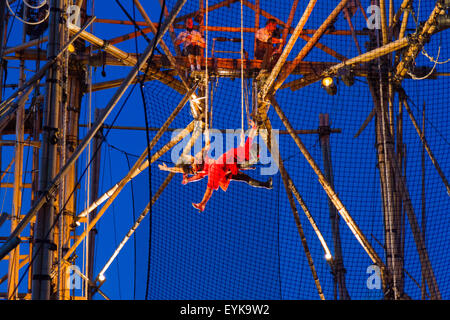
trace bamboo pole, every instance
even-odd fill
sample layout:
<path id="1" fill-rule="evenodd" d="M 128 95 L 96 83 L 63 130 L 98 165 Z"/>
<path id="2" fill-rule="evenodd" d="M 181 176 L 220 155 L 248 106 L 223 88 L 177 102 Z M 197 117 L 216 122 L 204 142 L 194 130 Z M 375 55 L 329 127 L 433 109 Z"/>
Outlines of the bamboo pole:
<path id="1" fill-rule="evenodd" d="M 39 190 L 44 191 L 57 173 L 57 144 L 49 142 L 60 127 L 60 110 L 62 103 L 62 80 L 63 74 L 61 61 L 56 61 L 48 70 L 46 77 L 46 93 L 44 111 L 44 125 L 49 130 L 44 130 L 42 136 L 43 146 L 40 158 L 41 159 L 39 177 Z M 40 209 L 36 214 L 36 223 L 34 229 L 34 257 L 32 264 L 32 299 L 37 300 L 49 300 L 51 295 L 51 280 L 50 275 L 52 267 L 53 253 L 50 246 L 54 241 L 54 230 L 52 226 L 55 213 L 56 202 L 57 196 L 57 187 L 54 196 L 43 203 Z M 63 7 L 63 2 L 59 0 L 52 0 L 49 6 L 50 13 L 49 20 L 49 44 L 47 47 L 47 56 L 49 60 L 61 52 L 64 45 L 63 41 L 63 27 L 60 23 L 60 17 L 59 12 Z M 20 227 L 18 226 L 12 231 L 12 235 Z M 51 127 L 56 131 L 50 131 Z"/>
<path id="2" fill-rule="evenodd" d="M 0 260 L 14 247 L 18 244 L 18 238 L 17 236 L 31 220 L 39 209 L 47 202 L 47 198 L 56 192 L 60 179 L 64 176 L 86 147 L 89 142 L 95 135 L 101 127 L 103 123 L 111 112 L 129 85 L 134 79 L 141 68 L 153 52 L 154 42 L 158 43 L 167 30 L 169 26 L 184 4 L 187 0 L 178 0 L 172 11 L 170 18 L 166 19 L 166 20 L 159 36 L 153 39 L 143 54 L 134 68 L 130 72 L 126 79 L 107 105 L 105 114 L 92 128 L 60 171 L 49 185 L 47 191 L 43 193 L 37 202 L 20 222 L 15 231 L 10 235 L 9 239 L 0 249 Z"/>
<path id="3" fill-rule="evenodd" d="M 27 42 L 21 44 L 17 46 L 9 48 L 6 48 L 4 51 L 4 55 L 7 55 L 14 52 L 18 52 L 30 47 L 36 46 L 43 43 L 48 41 L 48 36 L 46 36 L 41 38 L 40 38 Z"/>
<path id="4" fill-rule="evenodd" d="M 450 188 L 449 183 L 442 170 L 431 149 L 424 135 L 423 135 L 419 126 L 405 97 L 402 97 L 403 104 L 419 137 L 430 158 L 446 188 L 447 193 L 450 197 Z"/>
<path id="5" fill-rule="evenodd" d="M 405 47 L 409 44 L 407 36 L 403 38 L 398 40 L 390 43 L 385 46 L 380 47 L 375 49 L 353 58 L 349 59 L 342 63 L 336 64 L 320 74 L 321 75 L 313 75 L 309 77 L 305 77 L 288 83 L 281 87 L 282 88 L 290 87 L 292 91 L 294 91 L 313 83 L 317 82 L 322 78 L 327 75 L 333 75 L 337 73 L 342 68 L 371 61 L 375 59 L 401 49 Z"/>
<path id="6" fill-rule="evenodd" d="M 100 285 L 105 281 L 100 279 L 103 278 L 104 274 L 130 238 L 139 226 L 142 221 L 146 216 L 149 212 L 152 207 L 166 188 L 172 179 L 175 175 L 174 173 L 170 172 L 155 194 L 141 213 L 131 228 L 119 244 L 117 248 L 101 270 L 96 277 L 95 280 L 96 284 L 100 280 Z M 200 136 L 202 130 L 196 130 L 193 135 L 190 139 L 187 145 L 184 149 L 182 155 L 179 159 L 183 159 L 183 156 L 188 155 L 192 147 Z"/>
<path id="7" fill-rule="evenodd" d="M 352 37 L 354 41 L 359 54 L 360 55 L 362 54 L 362 50 L 361 49 L 358 41 L 356 35 L 353 24 L 351 20 L 350 13 L 348 9 L 349 8 L 344 8 L 344 16 L 348 23 L 350 30 L 352 34 Z"/>
<path id="8" fill-rule="evenodd" d="M 428 255 L 424 240 L 415 214 L 406 184 L 405 179 L 401 172 L 399 164 L 396 157 L 392 153 L 392 148 L 387 148 L 385 151 L 387 157 L 390 162 L 396 182 L 398 182 L 398 189 L 401 195 L 406 213 L 409 221 L 418 253 L 422 269 L 425 271 L 425 278 L 430 290 L 431 299 L 441 300 L 441 296 Z M 386 134 L 390 140 L 389 131 L 387 131 Z M 385 118 L 385 113 L 381 115 Z"/>
<path id="9" fill-rule="evenodd" d="M 288 35 L 291 28 L 292 24 L 298 4 L 299 0 L 294 0 L 292 4 L 289 16 L 284 29 L 283 30 L 282 37 L 283 43 L 285 43 Z"/>
<path id="10" fill-rule="evenodd" d="M 248 1 L 244 0 L 242 3 L 256 12 L 260 12 L 260 16 L 261 15 L 268 19 L 274 19 L 279 25 L 283 26 L 288 33 L 292 33 L 293 31 L 291 26 L 278 18 L 269 13 L 265 11 L 260 9 L 256 4 L 254 5 Z M 345 57 L 319 42 L 314 45 L 319 49 L 341 61 L 347 60 Z M 214 31 L 240 32 L 240 28 L 224 27 L 209 26 L 207 30 Z M 299 37 L 308 42 L 311 38 L 306 35 L 310 34 L 314 34 L 318 31 L 314 29 L 304 29 L 300 32 Z M 326 31 L 325 34 L 336 35 L 351 35 L 350 31 L 344 30 L 337 30 L 332 32 Z M 259 23 L 257 28 L 244 28 L 244 32 L 250 32 L 255 33 L 259 28 Z M 361 35 L 368 33 L 363 31 L 356 32 Z"/>
<path id="11" fill-rule="evenodd" d="M 409 11 L 407 10 L 411 5 L 413 1 L 414 0 L 403 0 L 402 5 L 401 3 L 400 7 L 393 17 L 392 22 L 389 27 L 390 27 L 391 33 L 393 29 L 394 30 L 398 23 L 399 23 L 402 12 L 404 13 L 404 15 L 403 22 L 407 13 L 408 15 L 409 13 Z"/>
<path id="12" fill-rule="evenodd" d="M 108 200 L 105 204 L 99 211 L 96 216 L 92 219 L 84 232 L 80 235 L 72 246 L 68 250 L 66 254 L 63 258 L 64 261 L 67 261 L 68 259 L 83 240 L 86 236 L 89 231 L 94 227 L 118 194 L 125 184 L 122 183 L 112 196 Z M 166 187 L 173 177 L 174 173 L 170 173 L 157 192 L 152 199 L 151 204 L 147 205 L 149 211 L 150 208 L 159 197 L 162 192 Z M 201 130 L 195 130 L 186 147 L 184 148 L 183 153 L 185 155 L 189 153 L 192 147 L 201 134 Z M 126 240 L 121 242 L 119 245 L 119 249 L 113 254 L 113 256 L 104 268 L 97 277 L 96 281 L 99 280 L 99 276 L 107 269 L 119 252 L 128 239 L 126 235 Z M 127 175 L 128 179 L 132 176 L 132 172 L 140 165 L 138 160 L 133 167 Z M 141 220 L 149 212 L 144 209 L 144 215 Z"/>
<path id="13" fill-rule="evenodd" d="M 339 223 L 339 215 L 331 201 L 328 198 L 329 214 L 334 246 L 334 259 L 332 265 L 333 279 L 335 283 L 335 300 L 337 299 L 337 291 L 339 291 L 339 300 L 349 300 L 350 298 L 345 282 L 345 270 L 343 260 Z M 319 133 L 320 144 L 322 151 L 322 156 L 324 165 L 325 175 L 331 186 L 334 190 L 334 179 L 332 167 L 330 141 L 330 137 L 329 114 L 320 114 L 319 122 L 320 126 Z M 340 290 L 336 290 L 337 287 Z"/>
<path id="14" fill-rule="evenodd" d="M 421 202 L 422 208 L 422 219 L 421 223 L 422 229 L 422 236 L 426 246 L 426 198 L 425 191 L 426 193 L 425 166 L 425 155 L 426 149 L 424 145 L 422 147 L 421 161 L 422 177 L 422 204 Z M 424 272 L 422 269 L 422 283 L 421 288 L 422 300 L 425 300 L 426 294 L 426 286 Z M 422 140 L 425 139 L 425 101 L 424 104 L 422 118 L 422 127 L 421 136 Z"/>
<path id="15" fill-rule="evenodd" d="M 5 170 L 6 171 L 3 171 L 0 178 L 0 182 L 2 181 L 4 177 L 9 171 L 11 167 L 15 160 L 14 156 L 12 159 Z"/>
<path id="16" fill-rule="evenodd" d="M 385 45 L 388 43 L 388 28 L 386 12 L 386 5 L 385 0 L 379 0 L 380 9 L 381 21 L 381 26 L 382 40 L 382 44 Z"/>
<path id="17" fill-rule="evenodd" d="M 16 111 L 16 139 L 14 159 L 15 159 L 14 179 L 13 188 L 13 209 L 11 217 L 11 233 L 15 229 L 20 218 L 22 204 L 23 164 L 23 144 L 19 142 L 24 140 L 24 125 L 23 127 L 25 108 L 25 104 L 29 94 L 32 92 L 29 89 L 26 94 L 22 97 L 18 103 L 18 107 Z M 18 245 L 12 252 L 11 250 L 8 268 L 8 280 L 7 291 L 8 299 L 16 300 L 18 296 L 18 289 L 16 289 L 19 279 L 19 258 L 20 248 Z"/>
<path id="18" fill-rule="evenodd" d="M 337 195 L 326 178 L 298 136 L 293 132 L 293 128 L 276 101 L 272 96 L 271 102 L 275 110 L 287 129 L 291 134 L 291 136 L 314 171 L 317 174 L 319 182 L 322 186 L 339 213 L 350 229 L 355 237 L 367 253 L 374 263 L 380 267 L 382 274 L 383 284 L 385 276 L 384 273 L 385 269 L 385 265 L 366 238 Z"/>
<path id="19" fill-rule="evenodd" d="M 277 81 L 274 85 L 274 91 L 278 90 L 287 78 L 295 68 L 297 64 L 305 58 L 313 48 L 315 45 L 323 35 L 330 24 L 335 20 L 338 15 L 343 9 L 349 0 L 342 0 L 338 5 L 332 12 L 325 20 L 319 28 L 314 34 L 313 36 L 303 48 L 289 66 L 284 68 L 283 69 Z"/>
<path id="20" fill-rule="evenodd" d="M 259 96 L 260 99 L 264 100 L 267 94 L 272 87 L 284 64 L 289 54 L 297 40 L 300 33 L 308 20 L 317 1 L 318 0 L 310 0 L 307 7 L 304 12 L 295 29 L 292 35 L 284 49 L 276 64 L 273 68 L 270 74 L 260 89 Z M 293 69 L 295 69 L 296 64 Z"/>
<path id="21" fill-rule="evenodd" d="M 260 29 L 260 0 L 255 0 L 255 10 L 254 8 L 255 16 L 255 35 L 256 33 L 256 31 Z M 254 38 L 254 47 L 256 50 L 256 36 Z"/>
<path id="22" fill-rule="evenodd" d="M 408 71 L 408 68 L 411 66 L 422 49 L 425 43 L 429 41 L 429 37 L 437 30 L 437 26 L 436 17 L 446 12 L 445 11 L 441 2 L 437 1 L 434 9 L 425 23 L 418 33 L 414 35 L 413 40 L 403 56 L 403 58 L 398 64 L 395 70 L 393 80 L 395 85 L 400 85 Z"/>
<path id="23" fill-rule="evenodd" d="M 260 132 L 269 150 L 276 162 L 281 174 L 281 175 L 285 189 L 291 208 L 304 251 L 319 295 L 320 299 L 325 301 L 325 298 L 315 267 L 306 239 L 293 196 L 293 184 L 285 169 L 283 161 L 278 152 L 278 147 L 273 139 L 270 138 L 270 132 L 272 132 L 272 128 L 269 120 L 266 117 L 265 126 L 265 132 Z M 299 200 L 306 213 L 310 213 L 300 196 L 298 192 L 295 193 L 299 196 Z M 325 242 L 325 252 L 331 257 L 330 252 Z M 313 228 L 315 225 L 314 221 Z"/>
<path id="24" fill-rule="evenodd" d="M 79 29 L 79 31 L 72 38 L 55 56 L 55 57 L 50 60 L 40 69 L 26 82 L 21 86 L 15 92 L 9 96 L 9 98 L 5 100 L 0 104 L 0 108 L 1 118 L 2 119 L 7 116 L 7 112 L 10 112 L 6 109 L 10 103 L 18 96 L 23 94 L 27 88 L 33 85 L 44 76 L 47 71 L 59 58 L 68 48 L 72 43 L 80 37 L 81 33 L 96 19 L 93 16 L 86 24 L 83 28 Z"/>
<path id="25" fill-rule="evenodd" d="M 148 148 L 146 148 L 130 171 L 126 176 L 103 195 L 92 203 L 88 208 L 79 214 L 79 217 L 83 217 L 90 213 L 102 203 L 114 195 L 119 188 L 123 185 L 123 186 L 145 169 L 150 164 L 144 160 L 148 157 L 148 152 L 153 149 L 153 148 L 168 128 L 178 114 L 186 104 L 196 87 L 195 85 L 185 96 L 177 106 L 169 117 L 153 138 Z M 189 133 L 194 129 L 195 122 L 191 122 L 191 124 L 164 147 L 157 153 L 159 158 L 167 149 L 172 147 L 184 138 Z M 152 157 L 151 160 L 152 163 L 157 160 Z"/>
<path id="26" fill-rule="evenodd" d="M 167 46 L 162 39 L 160 45 L 167 57 L 171 65 L 176 71 L 187 91 L 189 91 L 190 87 L 189 82 L 184 73 L 182 69 L 175 59 Z M 138 0 L 133 0 L 138 10 L 144 19 L 148 24 L 150 28 L 155 35 L 157 34 L 157 29 L 154 27 L 152 22 L 144 9 Z M 195 118 L 200 112 L 199 106 L 192 102 L 191 110 Z M 192 100 L 194 100 L 198 98 L 194 91 L 193 93 Z M 180 55 L 179 48 L 174 44 L 175 48 L 179 51 L 176 50 L 177 55 Z"/>

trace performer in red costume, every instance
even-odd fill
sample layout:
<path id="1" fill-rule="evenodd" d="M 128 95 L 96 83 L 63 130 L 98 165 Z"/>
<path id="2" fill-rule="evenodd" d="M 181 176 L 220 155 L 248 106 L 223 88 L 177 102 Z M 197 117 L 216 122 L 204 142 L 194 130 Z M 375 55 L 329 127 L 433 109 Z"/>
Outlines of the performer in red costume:
<path id="1" fill-rule="evenodd" d="M 245 144 L 241 143 L 240 147 L 231 149 L 215 160 L 208 157 L 209 143 L 194 157 L 189 157 L 188 161 L 179 168 L 169 168 L 164 164 L 159 166 L 160 170 L 183 173 L 183 177 L 182 184 L 186 184 L 191 182 L 198 181 L 208 175 L 208 184 L 201 203 L 193 203 L 192 205 L 201 212 L 204 211 L 206 204 L 211 197 L 214 190 L 218 190 L 219 186 L 223 191 L 227 190 L 230 181 L 239 181 L 244 182 L 254 187 L 272 189 L 272 178 L 269 178 L 265 183 L 254 179 L 241 171 L 247 169 L 248 164 L 255 162 L 259 156 L 257 151 L 258 145 L 252 143 L 257 130 L 252 121 L 252 128 L 246 141 Z M 192 174 L 192 177 L 188 177 L 188 174 Z"/>

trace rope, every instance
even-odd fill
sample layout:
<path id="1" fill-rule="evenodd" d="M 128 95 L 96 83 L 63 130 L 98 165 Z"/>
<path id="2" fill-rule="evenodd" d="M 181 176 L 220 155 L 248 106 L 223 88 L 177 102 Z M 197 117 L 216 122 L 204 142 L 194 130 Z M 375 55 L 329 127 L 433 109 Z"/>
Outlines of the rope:
<path id="1" fill-rule="evenodd" d="M 49 16 L 50 12 L 50 10 L 47 10 L 46 16 L 41 20 L 36 22 L 32 22 L 26 21 L 16 15 L 16 13 L 12 10 L 10 6 L 9 1 L 5 1 L 8 8 L 11 13 L 15 18 L 24 23 L 28 25 L 36 25 L 40 24 L 46 20 Z M 31 8 L 33 8 L 32 6 Z"/>
<path id="2" fill-rule="evenodd" d="M 428 74 L 422 77 L 416 77 L 412 72 L 408 71 L 407 74 L 414 80 L 423 80 L 428 78 L 434 71 L 436 67 L 439 62 L 438 60 L 440 55 L 441 47 L 440 45 L 439 48 L 436 60 L 434 62 L 433 68 L 431 70 Z"/>
<path id="3" fill-rule="evenodd" d="M 241 142 L 243 145 L 244 141 L 244 73 L 243 69 L 244 59 L 244 47 L 243 20 L 243 0 L 240 1 L 241 19 L 240 31 L 241 37 L 241 48 L 240 52 L 241 58 L 241 131 Z"/>
<path id="4" fill-rule="evenodd" d="M 24 4 L 28 7 L 32 9 L 39 9 L 44 6 L 44 5 L 48 3 L 48 0 L 44 0 L 38 5 L 34 6 L 29 4 L 27 0 L 22 0 Z"/>
<path id="5" fill-rule="evenodd" d="M 205 40 L 206 44 L 205 53 L 205 101 L 204 105 L 205 129 L 205 143 L 209 143 L 210 139 L 209 132 L 208 120 L 209 100 L 209 95 L 208 88 L 209 90 L 208 68 L 208 7 L 209 5 L 208 0 L 206 0 L 205 7 L 206 12 L 204 13 L 206 14 L 205 19 Z"/>

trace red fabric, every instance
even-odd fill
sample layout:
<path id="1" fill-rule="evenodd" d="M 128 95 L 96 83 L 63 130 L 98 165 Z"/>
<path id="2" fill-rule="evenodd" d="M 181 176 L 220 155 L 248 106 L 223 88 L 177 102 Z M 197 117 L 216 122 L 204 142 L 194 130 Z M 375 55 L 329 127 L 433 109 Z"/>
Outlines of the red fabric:
<path id="1" fill-rule="evenodd" d="M 247 139 L 245 145 L 240 147 L 231 149 L 225 153 L 216 160 L 205 157 L 205 165 L 203 169 L 208 176 L 208 187 L 216 191 L 220 186 L 224 192 L 227 190 L 230 180 L 232 176 L 237 174 L 239 170 L 238 165 L 239 164 L 249 160 L 249 152 L 252 141 L 252 139 Z"/>

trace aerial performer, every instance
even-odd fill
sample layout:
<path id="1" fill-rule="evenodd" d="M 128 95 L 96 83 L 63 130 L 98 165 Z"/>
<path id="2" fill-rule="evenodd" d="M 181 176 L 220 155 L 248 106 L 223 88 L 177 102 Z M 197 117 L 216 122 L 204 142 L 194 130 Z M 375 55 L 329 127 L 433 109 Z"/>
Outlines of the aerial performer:
<path id="1" fill-rule="evenodd" d="M 252 127 L 244 144 L 243 138 L 239 147 L 228 150 L 217 159 L 210 159 L 207 154 L 210 146 L 208 141 L 206 145 L 195 157 L 187 156 L 185 162 L 179 167 L 167 167 L 165 163 L 159 165 L 160 170 L 183 174 L 182 184 L 184 185 L 188 183 L 198 181 L 208 176 L 207 188 L 200 203 L 192 203 L 193 207 L 202 212 L 212 195 L 213 191 L 220 187 L 223 191 L 227 190 L 230 181 L 239 181 L 247 183 L 251 186 L 259 188 L 272 189 L 272 177 L 264 182 L 258 181 L 241 171 L 249 169 L 249 165 L 256 162 L 259 156 L 258 151 L 258 144 L 253 143 L 253 139 L 257 132 L 257 128 L 253 122 L 251 122 Z"/>

